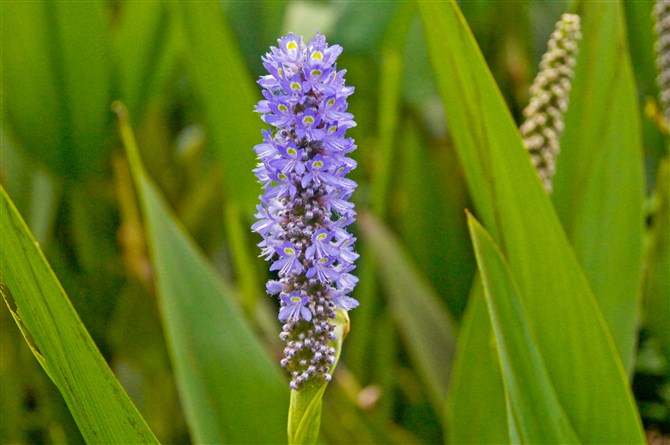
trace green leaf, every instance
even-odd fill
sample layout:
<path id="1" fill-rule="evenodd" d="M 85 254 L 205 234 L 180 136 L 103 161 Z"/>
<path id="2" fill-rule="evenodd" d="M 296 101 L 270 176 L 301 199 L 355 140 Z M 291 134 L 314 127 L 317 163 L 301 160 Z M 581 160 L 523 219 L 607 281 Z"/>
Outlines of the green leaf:
<path id="1" fill-rule="evenodd" d="M 324 381 L 316 383 L 311 382 L 299 390 L 291 390 L 291 394 L 288 419 L 288 441 L 289 445 L 298 444 L 315 444 L 319 435 L 322 407 L 322 399 L 328 382 Z M 336 351 L 336 360 L 331 369 L 331 376 L 334 371 L 342 349 L 343 342 L 349 330 L 349 318 L 346 311 L 339 310 L 334 324 L 337 340 L 328 343 L 330 347 L 334 347 Z"/>
<path id="2" fill-rule="evenodd" d="M 13 134 L 32 158 L 41 162 L 62 177 L 69 178 L 90 177 L 100 172 L 109 151 L 105 149 L 106 129 L 109 122 L 108 106 L 110 97 L 111 78 L 110 59 L 106 42 L 107 12 L 105 2 L 95 1 L 76 4 L 66 2 L 37 1 L 3 3 L 2 74 L 3 110 Z M 39 121 L 39 131 L 34 130 Z"/>
<path id="3" fill-rule="evenodd" d="M 506 412 L 506 402 L 495 343 L 492 339 L 492 331 L 487 312 L 481 280 L 477 279 L 474 283 L 458 334 L 458 351 L 465 351 L 455 355 L 454 364 L 446 407 L 445 419 L 446 423 L 446 443 L 452 444 L 469 443 L 503 444 L 509 442 L 509 437 Z"/>
<path id="4" fill-rule="evenodd" d="M 0 211 L 0 292 L 12 315 L 33 353 L 63 396 L 85 440 L 90 443 L 157 443 L 156 439 L 110 369 L 86 330 L 38 246 L 4 189 L 0 188 L 2 199 Z"/>
<path id="5" fill-rule="evenodd" d="M 285 436 L 285 407 L 288 401 L 285 381 L 244 318 L 233 291 L 220 277 L 202 255 L 171 212 L 154 184 L 144 171 L 124 109 L 118 102 L 116 108 L 120 121 L 120 129 L 141 203 L 156 281 L 159 305 L 179 392 L 183 402 L 185 415 L 195 442 L 202 443 L 279 443 Z"/>
<path id="6" fill-rule="evenodd" d="M 558 400 L 532 333 L 527 314 L 512 275 L 500 250 L 482 226 L 468 213 L 468 222 L 475 252 L 484 287 L 488 310 L 495 337 L 507 400 L 510 407 L 510 432 L 515 430 L 521 443 L 580 443 Z"/>
<path id="7" fill-rule="evenodd" d="M 419 3 L 428 46 L 449 125 L 478 215 L 503 250 L 515 279 L 542 357 L 559 400 L 580 440 L 586 442 L 621 442 L 640 443 L 644 441 L 640 422 L 620 359 L 598 306 L 549 200 L 542 187 L 503 99 L 455 2 L 431 3 Z M 470 325 L 472 329 L 484 329 L 489 320 L 478 319 Z M 469 426 L 474 430 L 488 427 L 483 424 Z M 500 376 L 490 374 L 491 384 Z M 474 299 L 471 304 L 482 304 L 481 299 Z M 479 382 L 470 381 L 473 388 Z M 505 415 L 491 412 L 492 416 Z"/>
<path id="8" fill-rule="evenodd" d="M 409 259 L 394 236 L 370 214 L 360 214 L 359 223 L 365 241 L 370 244 L 377 258 L 381 280 L 388 296 L 391 310 L 398 324 L 407 349 L 418 370 L 424 384 L 428 390 L 427 394 L 436 412 L 441 413 L 444 407 L 455 348 L 455 340 L 453 330 L 454 322 L 439 298 L 426 282 L 424 278 Z"/>
<path id="9" fill-rule="evenodd" d="M 573 88 L 570 94 L 570 105 L 565 117 L 565 132 L 561 141 L 561 152 L 557 159 L 557 171 L 554 181 L 553 200 L 555 207 L 614 339 L 626 370 L 632 371 L 637 329 L 641 280 L 644 182 L 643 177 L 641 136 L 637 98 L 627 44 L 622 6 L 620 2 L 596 3 L 587 1 L 579 3 L 577 11 L 581 18 L 583 39 L 580 44 Z"/>

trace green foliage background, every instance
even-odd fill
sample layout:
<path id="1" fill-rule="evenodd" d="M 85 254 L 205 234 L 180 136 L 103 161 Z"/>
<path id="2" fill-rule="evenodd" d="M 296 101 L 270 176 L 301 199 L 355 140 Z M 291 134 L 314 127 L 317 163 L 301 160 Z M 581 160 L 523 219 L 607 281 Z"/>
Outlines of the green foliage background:
<path id="1" fill-rule="evenodd" d="M 3 188 L 0 290 L 9 310 L 0 309 L 0 443 L 162 442 L 167 443 L 268 443 L 285 441 L 289 395 L 287 380 L 277 366 L 281 352 L 275 302 L 264 293 L 268 265 L 257 257 L 257 236 L 249 231 L 260 190 L 251 171 L 263 124 L 252 108 L 261 96 L 255 81 L 263 72 L 260 57 L 288 30 L 309 38 L 318 30 L 345 49 L 337 67 L 347 69 L 347 84 L 356 86 L 349 107 L 359 125 L 349 132 L 357 141 L 356 200 L 360 282 L 354 295 L 362 305 L 350 313 L 351 326 L 334 379 L 323 395 L 321 443 L 608 442 L 642 440 L 640 424 L 670 432 L 670 308 L 668 130 L 659 121 L 651 2 L 495 2 L 269 2 L 46 1 L 1 3 L 2 122 L 0 178 Z M 552 197 L 546 197 L 526 158 L 516 128 L 553 23 L 566 11 L 580 13 L 584 32 Z M 21 214 L 45 256 L 40 255 L 17 214 Z"/>

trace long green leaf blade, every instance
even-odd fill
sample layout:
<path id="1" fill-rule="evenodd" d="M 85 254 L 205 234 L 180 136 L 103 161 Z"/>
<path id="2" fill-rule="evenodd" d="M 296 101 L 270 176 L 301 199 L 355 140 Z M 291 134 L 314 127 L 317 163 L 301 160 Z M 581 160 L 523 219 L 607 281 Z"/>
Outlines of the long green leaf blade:
<path id="1" fill-rule="evenodd" d="M 1 197 L 0 218 L 0 292 L 35 356 L 63 396 L 85 440 L 89 443 L 158 443 L 156 439 L 110 369 L 86 330 L 34 239 L 4 189 L 0 188 Z"/>
<path id="2" fill-rule="evenodd" d="M 117 104 L 121 130 L 141 203 L 155 273 L 160 309 L 177 381 L 177 386 L 183 401 L 185 414 L 196 443 L 279 443 L 285 439 L 285 407 L 288 403 L 287 386 L 277 368 L 251 330 L 235 300 L 233 291 L 217 274 L 207 262 L 175 218 L 157 189 L 143 169 L 124 110 Z"/>
<path id="3" fill-rule="evenodd" d="M 469 214 L 468 222 L 475 252 L 485 291 L 488 310 L 496 341 L 507 398 L 511 407 L 510 420 L 523 443 L 580 443 L 558 400 L 530 328 L 527 313 L 519 296 L 519 292 L 509 269 L 499 249 L 482 226 Z"/>
<path id="4" fill-rule="evenodd" d="M 549 200 L 542 188 L 511 117 L 480 52 L 455 2 L 426 3 L 420 5 L 427 41 L 439 88 L 457 150 L 479 215 L 505 253 L 532 323 L 540 351 L 561 404 L 564 408 L 579 439 L 585 442 L 644 442 L 640 422 L 616 348 L 586 280 L 571 249 Z M 481 329 L 489 320 L 478 320 L 471 325 L 473 329 Z M 477 298 L 472 304 L 483 304 Z M 607 410 L 608 416 L 600 415 Z"/>
<path id="5" fill-rule="evenodd" d="M 553 196 L 555 207 L 610 329 L 626 369 L 631 371 L 636 338 L 641 280 L 644 182 L 643 177 L 641 136 L 637 98 L 626 39 L 622 4 L 618 2 L 598 3 L 583 1 L 576 10 L 581 18 L 583 39 L 580 47 L 570 105 L 565 118 L 565 132 L 561 141 L 561 152 L 558 157 Z"/>
<path id="6" fill-rule="evenodd" d="M 481 280 L 477 279 L 474 284 L 469 297 L 470 304 L 466 308 L 458 335 L 457 353 L 454 359 L 454 365 L 445 412 L 446 427 L 445 442 L 450 444 L 469 443 L 495 443 L 500 444 L 509 442 L 509 432 L 506 411 L 506 403 L 501 374 L 499 370 L 499 357 L 492 338 L 492 334 Z"/>

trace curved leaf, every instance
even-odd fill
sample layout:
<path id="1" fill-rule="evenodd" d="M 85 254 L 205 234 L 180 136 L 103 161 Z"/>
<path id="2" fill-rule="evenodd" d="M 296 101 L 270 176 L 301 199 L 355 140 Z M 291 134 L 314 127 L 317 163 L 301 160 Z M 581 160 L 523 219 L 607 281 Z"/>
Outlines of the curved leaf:
<path id="1" fill-rule="evenodd" d="M 0 215 L 0 292 L 33 353 L 63 396 L 85 440 L 89 443 L 158 443 L 156 439 L 110 369 L 86 330 L 34 239 L 4 189 L 0 187 L 1 200 Z"/>

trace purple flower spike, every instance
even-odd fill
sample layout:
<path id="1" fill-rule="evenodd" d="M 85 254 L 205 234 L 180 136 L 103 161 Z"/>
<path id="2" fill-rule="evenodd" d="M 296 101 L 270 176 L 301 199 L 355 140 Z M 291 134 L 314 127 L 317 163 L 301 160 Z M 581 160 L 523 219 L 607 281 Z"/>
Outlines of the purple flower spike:
<path id="1" fill-rule="evenodd" d="M 353 115 L 347 111 L 347 98 L 355 90 L 345 85 L 344 70 L 337 71 L 336 60 L 343 49 L 337 45 L 328 46 L 325 37 L 318 33 L 308 44 L 292 33 L 278 40 L 278 47 L 272 47 L 262 60 L 268 74 L 259 79 L 264 99 L 256 105 L 255 110 L 269 127 L 262 132 L 263 142 L 254 147 L 258 160 L 254 173 L 263 187 L 252 230 L 264 237 L 259 246 L 266 260 L 271 262 L 270 270 L 278 272 L 278 280 L 271 280 L 266 287 L 270 295 L 279 294 L 280 306 L 278 318 L 284 325 L 280 337 L 287 343 L 281 363 L 291 374 L 291 388 L 298 389 L 307 381 L 314 378 L 330 380 L 330 367 L 335 361 L 335 351 L 328 343 L 335 339 L 334 322 L 337 310 L 347 311 L 358 306 L 359 302 L 349 296 L 358 280 L 351 272 L 358 254 L 353 250 L 354 238 L 345 227 L 354 221 L 356 213 L 349 199 L 357 184 L 344 176 L 356 167 L 356 161 L 346 156 L 356 148 L 353 139 L 345 137 L 346 130 L 356 125 Z"/>

